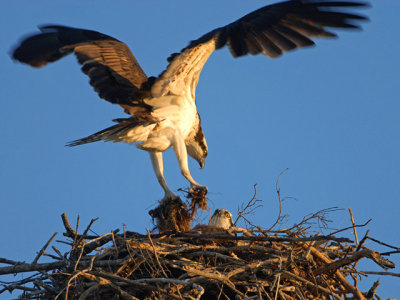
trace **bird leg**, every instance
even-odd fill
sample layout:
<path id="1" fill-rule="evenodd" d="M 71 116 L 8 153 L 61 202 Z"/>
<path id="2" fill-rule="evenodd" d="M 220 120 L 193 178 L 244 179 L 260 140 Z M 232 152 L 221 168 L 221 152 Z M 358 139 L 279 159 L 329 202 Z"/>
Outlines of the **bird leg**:
<path id="1" fill-rule="evenodd" d="M 162 152 L 149 152 L 152 163 L 153 168 L 159 183 L 162 187 L 164 190 L 165 194 L 163 200 L 166 199 L 173 199 L 177 198 L 175 194 L 169 189 L 166 183 L 163 173 L 163 163 Z"/>
<path id="2" fill-rule="evenodd" d="M 172 147 L 176 155 L 181 171 L 182 175 L 189 181 L 191 185 L 191 189 L 195 189 L 206 190 L 207 192 L 207 187 L 201 185 L 194 180 L 190 173 L 188 165 L 188 156 L 186 146 L 183 138 L 180 132 L 178 131 L 177 131 L 174 136 L 173 140 L 172 141 Z"/>

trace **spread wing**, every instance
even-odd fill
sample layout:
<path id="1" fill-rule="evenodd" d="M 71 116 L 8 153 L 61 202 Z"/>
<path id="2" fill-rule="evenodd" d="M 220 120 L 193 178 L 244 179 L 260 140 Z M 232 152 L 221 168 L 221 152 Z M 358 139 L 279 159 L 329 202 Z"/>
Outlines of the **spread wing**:
<path id="1" fill-rule="evenodd" d="M 152 94 L 158 96 L 170 93 L 177 94 L 190 93 L 193 101 L 196 88 L 200 73 L 205 63 L 213 51 L 227 45 L 233 57 L 240 57 L 248 54 L 255 55 L 261 53 L 271 58 L 278 57 L 283 53 L 298 48 L 315 45 L 311 38 L 318 37 L 336 37 L 335 33 L 329 32 L 326 28 L 360 28 L 357 22 L 368 19 L 366 17 L 346 12 L 347 8 L 368 6 L 366 3 L 342 1 L 306 0 L 291 0 L 263 7 L 247 15 L 228 25 L 216 29 L 193 41 L 179 53 L 174 54 L 168 59 L 170 63 L 166 70 L 161 74 L 152 87 Z"/>
<path id="2" fill-rule="evenodd" d="M 42 67 L 48 63 L 53 62 L 71 53 L 75 54 L 79 62 L 82 66 L 82 71 L 90 77 L 90 83 L 101 98 L 113 103 L 119 104 L 126 108 L 134 104 L 135 100 L 141 99 L 141 89 L 148 80 L 146 75 L 129 49 L 126 44 L 114 38 L 98 32 L 62 26 L 52 26 L 39 27 L 41 33 L 29 37 L 23 40 L 19 46 L 13 51 L 13 58 L 23 63 L 29 64 L 34 67 Z"/>

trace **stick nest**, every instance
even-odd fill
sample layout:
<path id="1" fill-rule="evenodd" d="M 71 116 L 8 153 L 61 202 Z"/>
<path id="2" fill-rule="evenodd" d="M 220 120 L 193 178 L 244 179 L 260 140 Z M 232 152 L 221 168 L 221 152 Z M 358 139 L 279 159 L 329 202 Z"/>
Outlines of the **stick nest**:
<path id="1" fill-rule="evenodd" d="M 94 220 L 90 223 L 81 235 L 72 229 L 65 214 L 62 215 L 70 250 L 63 254 L 54 246 L 55 255 L 44 252 L 55 236 L 55 233 L 31 264 L 4 259 L 0 261 L 12 266 L 0 267 L 0 274 L 35 272 L 32 276 L 17 282 L 3 284 L 0 293 L 15 290 L 23 291 L 21 298 L 26 299 L 224 299 L 340 299 L 346 297 L 357 299 L 374 299 L 380 281 L 375 282 L 369 290 L 362 292 L 357 287 L 357 281 L 371 273 L 379 274 L 381 272 L 364 272 L 356 269 L 357 263 L 362 259 L 369 259 L 384 269 L 394 268 L 394 264 L 383 256 L 399 252 L 398 250 L 386 253 L 379 253 L 363 246 L 367 239 L 375 240 L 366 235 L 358 244 L 347 238 L 340 238 L 330 235 L 308 234 L 304 228 L 297 225 L 293 228 L 275 231 L 255 227 L 251 230 L 234 227 L 228 230 L 216 229 L 203 224 L 188 232 L 167 232 L 160 234 L 142 234 L 127 232 L 119 235 L 118 230 L 99 236 L 87 235 Z M 38 260 L 41 255 L 51 256 L 52 262 L 38 264 Z M 347 229 L 356 229 L 355 224 Z M 394 274 L 382 271 L 383 275 Z"/>

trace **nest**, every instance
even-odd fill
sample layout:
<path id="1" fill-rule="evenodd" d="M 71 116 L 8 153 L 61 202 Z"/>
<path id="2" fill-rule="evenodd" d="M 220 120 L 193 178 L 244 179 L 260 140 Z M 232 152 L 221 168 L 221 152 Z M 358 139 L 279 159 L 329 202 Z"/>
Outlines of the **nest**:
<path id="1" fill-rule="evenodd" d="M 353 242 L 347 238 L 340 238 L 333 234 L 327 235 L 309 234 L 304 226 L 297 225 L 292 228 L 275 231 L 255 227 L 248 229 L 233 227 L 228 230 L 217 230 L 206 225 L 197 226 L 191 232 L 169 232 L 158 234 L 142 234 L 127 232 L 119 235 L 118 230 L 99 236 L 88 235 L 93 219 L 81 235 L 72 229 L 65 214 L 62 215 L 70 250 L 63 254 L 53 245 L 54 254 L 45 253 L 55 236 L 48 241 L 32 263 L 17 262 L 0 258 L 0 262 L 10 265 L 0 268 L 0 274 L 12 274 L 26 272 L 35 272 L 32 276 L 17 282 L 6 284 L 0 290 L 0 294 L 4 292 L 23 291 L 19 298 L 28 299 L 190 299 L 288 299 L 366 299 L 379 298 L 376 294 L 379 281 L 374 282 L 368 291 L 359 291 L 356 283 L 368 274 L 397 274 L 385 272 L 370 272 L 357 270 L 357 263 L 363 259 L 372 261 L 383 269 L 394 268 L 394 264 L 383 257 L 400 251 L 397 247 L 395 251 L 384 253 L 379 253 L 364 246 L 366 240 L 378 241 L 368 236 L 368 232 L 360 242 Z M 48 263 L 38 263 L 38 259 L 45 254 L 53 260 Z M 348 228 L 356 232 L 357 225 Z M 322 215 L 318 212 L 313 217 Z"/>

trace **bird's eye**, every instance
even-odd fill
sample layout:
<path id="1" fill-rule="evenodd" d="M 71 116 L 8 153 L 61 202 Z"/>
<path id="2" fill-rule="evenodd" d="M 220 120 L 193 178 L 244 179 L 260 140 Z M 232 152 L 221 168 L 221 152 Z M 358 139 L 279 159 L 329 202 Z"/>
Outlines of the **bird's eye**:
<path id="1" fill-rule="evenodd" d="M 227 217 L 231 217 L 230 216 L 228 212 L 225 212 L 225 216 Z"/>

